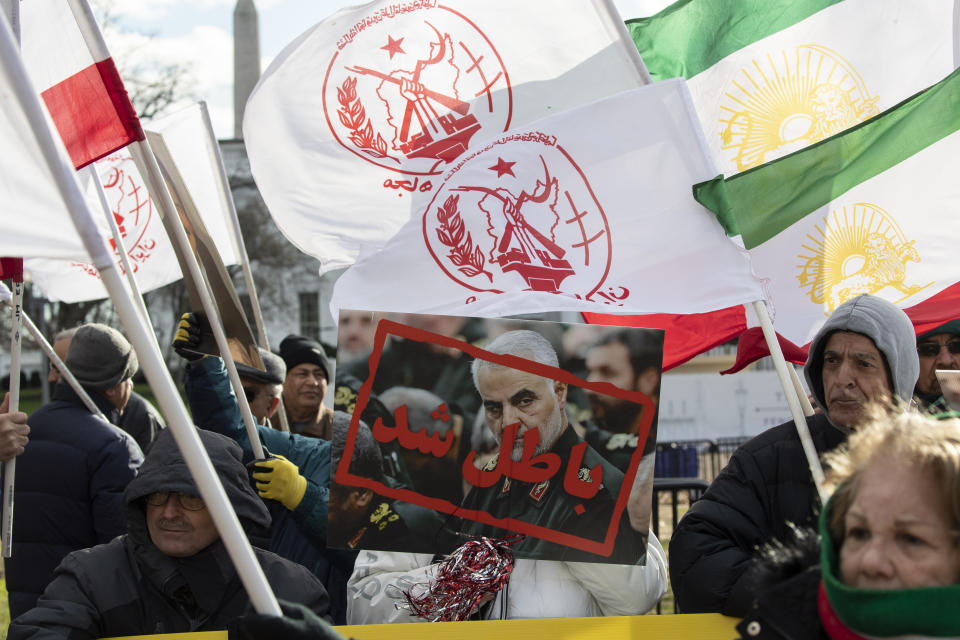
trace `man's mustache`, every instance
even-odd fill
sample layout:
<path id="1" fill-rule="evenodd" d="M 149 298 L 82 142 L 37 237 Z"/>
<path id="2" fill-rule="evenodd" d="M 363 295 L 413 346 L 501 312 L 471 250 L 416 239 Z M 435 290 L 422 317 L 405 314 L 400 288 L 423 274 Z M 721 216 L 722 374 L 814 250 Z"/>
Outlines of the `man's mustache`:
<path id="1" fill-rule="evenodd" d="M 170 531 L 188 531 L 192 530 L 192 525 L 185 518 L 173 518 L 169 519 L 161 517 L 157 522 L 159 528 Z"/>

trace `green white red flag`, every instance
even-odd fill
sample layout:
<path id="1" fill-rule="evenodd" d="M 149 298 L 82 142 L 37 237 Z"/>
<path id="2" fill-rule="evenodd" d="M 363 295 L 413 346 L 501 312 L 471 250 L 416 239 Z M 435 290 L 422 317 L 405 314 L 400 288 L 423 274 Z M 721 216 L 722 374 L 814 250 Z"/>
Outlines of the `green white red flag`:
<path id="1" fill-rule="evenodd" d="M 410 218 L 413 195 L 434 192 L 442 177 L 473 144 L 546 116 L 642 85 L 636 51 L 618 15 L 605 0 L 448 0 L 408 0 L 396 3 L 386 0 L 344 9 L 310 29 L 286 48 L 265 72 L 246 105 L 243 131 L 253 176 L 278 227 L 295 246 L 320 260 L 322 271 L 351 265 L 360 253 L 378 249 Z"/>
<path id="2" fill-rule="evenodd" d="M 925 0 L 919 3 L 896 0 L 742 0 L 723 2 L 712 0 L 682 0 L 649 17 L 626 16 L 627 25 L 653 80 L 684 76 L 690 80 L 690 90 L 715 162 L 725 176 L 746 170 L 832 136 L 887 109 L 942 79 L 955 68 L 955 0 Z"/>
<path id="3" fill-rule="evenodd" d="M 764 281 L 774 326 L 780 335 L 798 345 L 806 345 L 832 311 L 845 300 L 863 293 L 881 296 L 907 311 L 919 333 L 958 316 L 960 307 L 960 263 L 956 259 L 955 212 L 960 202 L 960 182 L 956 178 L 956 159 L 960 153 L 960 71 L 955 71 L 942 81 L 872 119 L 813 146 L 747 172 L 725 179 L 721 177 L 695 186 L 695 198 L 715 212 L 729 235 L 736 236 L 749 251 L 754 271 Z"/>

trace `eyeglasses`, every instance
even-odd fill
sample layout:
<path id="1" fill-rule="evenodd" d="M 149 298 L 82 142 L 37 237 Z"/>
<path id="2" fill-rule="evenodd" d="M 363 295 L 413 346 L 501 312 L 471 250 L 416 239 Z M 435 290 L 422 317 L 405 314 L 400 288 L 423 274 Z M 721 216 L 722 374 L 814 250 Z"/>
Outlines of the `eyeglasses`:
<path id="1" fill-rule="evenodd" d="M 170 497 L 174 495 L 177 497 L 179 504 L 183 509 L 191 511 L 198 511 L 205 508 L 205 503 L 202 498 L 181 492 L 170 492 L 163 491 L 150 494 L 146 497 L 147 504 L 154 506 L 161 507 L 166 505 Z"/>
<path id="2" fill-rule="evenodd" d="M 918 355 L 922 357 L 934 357 L 939 355 L 942 347 L 946 347 L 951 354 L 956 355 L 960 354 L 960 340 L 952 340 L 942 345 L 936 342 L 930 342 L 930 341 L 919 343 L 917 347 Z"/>
<path id="3" fill-rule="evenodd" d="M 258 394 L 258 390 L 256 388 L 248 387 L 243 387 L 244 393 L 248 404 L 254 401 Z"/>

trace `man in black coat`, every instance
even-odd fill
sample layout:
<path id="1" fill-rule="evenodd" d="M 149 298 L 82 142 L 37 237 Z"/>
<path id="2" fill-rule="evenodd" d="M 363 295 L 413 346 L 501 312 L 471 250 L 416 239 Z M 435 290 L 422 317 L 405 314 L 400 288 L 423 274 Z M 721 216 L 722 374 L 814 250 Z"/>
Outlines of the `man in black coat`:
<path id="1" fill-rule="evenodd" d="M 196 485 L 169 430 L 164 430 L 155 442 L 137 478 L 129 484 L 124 496 L 128 534 L 102 545 L 72 553 L 65 559 L 35 607 L 11 623 L 8 639 L 95 638 L 226 629 L 231 621 L 252 611 L 250 601 Z M 266 507 L 250 486 L 240 446 L 225 436 L 201 430 L 197 432 L 237 515 L 248 534 L 268 528 L 270 520 Z M 318 615 L 326 616 L 329 602 L 322 584 L 304 567 L 257 548 L 253 550 L 276 597 L 303 604 Z"/>
<path id="2" fill-rule="evenodd" d="M 114 425 L 131 392 L 131 379 L 138 369 L 137 357 L 129 342 L 116 330 L 101 324 L 86 324 L 77 329 L 66 354 L 66 364 L 100 410 L 113 424 L 108 423 L 91 413 L 78 396 L 65 382 L 58 383 L 54 390 L 53 399 L 30 416 L 30 441 L 18 460 L 15 490 L 16 515 L 13 530 L 13 555 L 5 561 L 11 619 L 30 609 L 53 577 L 54 570 L 64 557 L 72 551 L 107 542 L 126 531 L 123 515 L 122 493 L 143 461 L 142 451 L 132 437 Z"/>
<path id="3" fill-rule="evenodd" d="M 766 431 L 741 446 L 698 502 L 694 503 L 675 529 L 669 546 L 670 576 L 678 606 L 683 613 L 718 612 L 742 618 L 755 598 L 747 571 L 753 564 L 757 545 L 775 540 L 783 541 L 792 537 L 791 525 L 814 526 L 821 506 L 794 423 L 790 421 Z M 905 313 L 890 303 L 872 295 L 860 295 L 839 306 L 812 340 L 804 372 L 810 391 L 824 411 L 806 419 L 814 445 L 819 454 L 837 447 L 865 417 L 864 409 L 869 402 L 900 401 L 904 407 L 909 403 L 919 371 L 914 328 Z"/>

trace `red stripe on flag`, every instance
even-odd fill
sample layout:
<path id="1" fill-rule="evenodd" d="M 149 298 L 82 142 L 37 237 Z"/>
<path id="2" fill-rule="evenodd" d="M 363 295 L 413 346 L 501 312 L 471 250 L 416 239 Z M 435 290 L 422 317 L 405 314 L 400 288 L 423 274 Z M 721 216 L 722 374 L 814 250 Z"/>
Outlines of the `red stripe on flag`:
<path id="1" fill-rule="evenodd" d="M 10 279 L 16 282 L 23 282 L 23 258 L 9 258 L 5 257 L 0 259 L 0 280 L 5 280 Z"/>
<path id="2" fill-rule="evenodd" d="M 587 323 L 665 329 L 663 370 L 666 371 L 683 363 L 697 355 L 737 337 L 747 329 L 743 305 L 736 306 L 707 313 L 693 314 L 656 314 L 634 315 L 612 315 L 596 313 L 582 313 Z"/>
<path id="3" fill-rule="evenodd" d="M 954 319 L 960 318 L 960 283 L 956 283 L 933 296 L 915 305 L 904 310 L 914 326 L 917 336 Z M 736 362 L 730 369 L 721 372 L 722 374 L 735 373 L 755 361 L 770 354 L 760 327 L 753 327 L 742 334 L 739 339 Z M 805 364 L 810 343 L 799 347 L 777 334 L 782 349 L 786 360 L 798 364 Z"/>
<path id="4" fill-rule="evenodd" d="M 134 141 L 143 140 L 144 135 L 135 111 L 128 97 L 112 58 L 108 58 L 85 69 L 42 92 L 42 96 L 76 169 L 83 167 Z"/>

